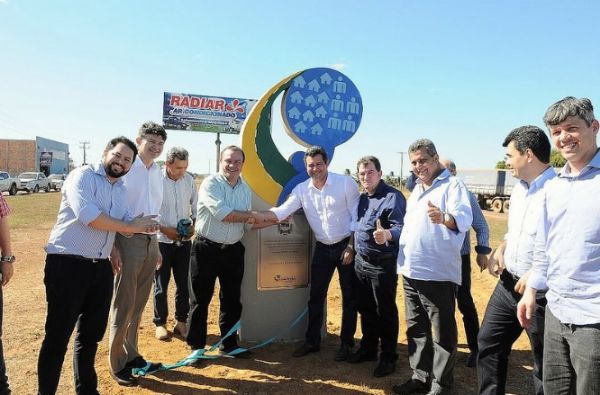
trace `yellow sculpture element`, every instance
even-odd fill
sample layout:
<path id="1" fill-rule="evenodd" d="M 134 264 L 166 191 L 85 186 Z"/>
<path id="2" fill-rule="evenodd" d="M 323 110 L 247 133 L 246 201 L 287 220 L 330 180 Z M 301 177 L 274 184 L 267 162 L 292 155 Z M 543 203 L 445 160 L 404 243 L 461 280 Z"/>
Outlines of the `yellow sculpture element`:
<path id="1" fill-rule="evenodd" d="M 293 74 L 285 78 L 265 93 L 253 107 L 242 127 L 242 131 L 241 136 L 242 140 L 241 144 L 245 154 L 245 161 L 242 175 L 244 179 L 255 193 L 267 203 L 272 206 L 276 205 L 279 196 L 283 190 L 283 186 L 278 184 L 265 169 L 258 155 L 255 141 L 256 139 L 258 123 L 262 112 L 271 97 L 285 84 L 300 74 L 302 71 Z"/>

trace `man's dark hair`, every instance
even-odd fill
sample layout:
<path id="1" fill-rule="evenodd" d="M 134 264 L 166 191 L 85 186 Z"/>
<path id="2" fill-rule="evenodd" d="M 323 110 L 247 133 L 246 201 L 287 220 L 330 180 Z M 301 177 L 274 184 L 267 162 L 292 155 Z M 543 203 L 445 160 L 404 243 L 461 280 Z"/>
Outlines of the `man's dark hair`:
<path id="1" fill-rule="evenodd" d="M 220 152 L 219 160 L 221 160 L 223 156 L 224 153 L 229 150 L 236 152 L 236 151 L 241 153 L 242 157 L 242 161 L 245 162 L 245 154 L 243 150 L 239 147 L 235 145 L 230 145 L 226 147 Z"/>
<path id="2" fill-rule="evenodd" d="M 576 98 L 572 96 L 568 96 L 550 106 L 546 112 L 543 119 L 547 127 L 548 126 L 555 126 L 565 121 L 569 116 L 577 116 L 584 120 L 587 126 L 590 127 L 594 119 L 593 106 L 590 100 L 586 98 Z"/>
<path id="3" fill-rule="evenodd" d="M 541 162 L 546 164 L 549 163 L 551 147 L 549 140 L 543 130 L 535 126 L 528 125 L 519 127 L 513 130 L 508 134 L 503 143 L 503 147 L 507 147 L 511 141 L 514 141 L 515 148 L 523 155 L 527 149 L 530 149 L 533 153 Z"/>
<path id="4" fill-rule="evenodd" d="M 327 165 L 328 161 L 328 158 L 327 153 L 323 147 L 317 146 L 310 146 L 306 151 L 304 155 L 304 160 L 306 164 L 306 158 L 309 157 L 313 158 L 318 155 L 322 156 L 323 160 Z"/>
<path id="5" fill-rule="evenodd" d="M 167 153 L 166 158 L 166 162 L 173 164 L 176 159 L 184 161 L 188 160 L 189 155 L 188 151 L 184 148 L 180 147 L 172 147 Z"/>
<path id="6" fill-rule="evenodd" d="M 120 143 L 124 144 L 130 148 L 133 151 L 132 164 L 135 160 L 138 153 L 138 150 L 134 142 L 127 138 L 123 136 L 119 136 L 114 138 L 110 140 L 105 149 L 107 151 L 113 149 L 116 145 Z"/>
<path id="7" fill-rule="evenodd" d="M 375 167 L 378 172 L 381 171 L 381 167 L 379 159 L 374 156 L 370 155 L 366 156 L 365 156 L 358 160 L 356 167 L 357 167 L 357 172 L 361 164 L 362 165 L 366 167 L 371 161 L 373 163 Z"/>
<path id="8" fill-rule="evenodd" d="M 153 135 L 162 137 L 163 141 L 166 142 L 167 138 L 167 134 L 163 126 L 151 121 L 147 121 L 141 125 L 139 130 L 138 137 L 146 140 L 149 135 Z"/>

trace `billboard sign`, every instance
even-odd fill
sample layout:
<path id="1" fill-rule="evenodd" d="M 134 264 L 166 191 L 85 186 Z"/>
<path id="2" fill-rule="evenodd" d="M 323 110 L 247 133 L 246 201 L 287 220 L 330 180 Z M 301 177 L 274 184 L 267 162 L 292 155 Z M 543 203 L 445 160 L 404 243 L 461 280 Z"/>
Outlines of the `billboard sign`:
<path id="1" fill-rule="evenodd" d="M 44 151 L 40 153 L 40 167 L 50 167 L 52 166 L 53 158 L 53 152 L 49 151 Z"/>
<path id="2" fill-rule="evenodd" d="M 163 106 L 163 126 L 168 129 L 234 134 L 239 134 L 243 123 L 256 101 L 250 99 L 208 96 L 203 95 L 180 93 L 165 92 Z"/>

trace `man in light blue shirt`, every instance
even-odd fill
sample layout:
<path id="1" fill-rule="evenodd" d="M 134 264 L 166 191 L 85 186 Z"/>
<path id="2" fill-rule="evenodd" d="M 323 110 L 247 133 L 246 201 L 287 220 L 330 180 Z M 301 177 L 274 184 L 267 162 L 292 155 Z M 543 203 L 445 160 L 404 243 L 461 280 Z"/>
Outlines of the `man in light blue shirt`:
<path id="1" fill-rule="evenodd" d="M 600 156 L 596 140 L 600 124 L 595 118 L 591 101 L 586 98 L 567 97 L 550 106 L 544 117 L 554 146 L 568 162 L 556 177 L 546 184 L 535 243 L 533 267 L 527 283 L 527 288 L 518 308 L 518 317 L 525 328 L 530 327 L 535 309 L 535 291 L 548 287 L 545 326 L 543 368 L 543 387 L 547 394 L 560 394 L 575 393 L 579 395 L 600 393 L 600 209 L 598 202 L 600 194 Z"/>
<path id="2" fill-rule="evenodd" d="M 470 256 L 471 250 L 470 237 L 469 230 L 467 230 L 461 250 L 461 266 L 462 280 L 457 292 L 457 302 L 459 310 L 463 316 L 463 321 L 467 342 L 470 352 L 465 362 L 467 367 L 475 367 L 478 353 L 478 348 L 477 339 L 479 331 L 479 321 L 478 314 L 471 293 L 471 260 Z M 469 201 L 472 209 L 473 221 L 471 226 L 475 231 L 477 242 L 475 249 L 477 254 L 476 261 L 481 270 L 487 267 L 487 255 L 492 252 L 489 246 L 489 228 L 475 195 L 468 190 Z M 442 164 L 453 176 L 457 176 L 456 164 L 451 160 L 443 160 Z"/>
<path id="3" fill-rule="evenodd" d="M 508 231 L 503 242 L 490 259 L 488 268 L 493 275 L 500 278 L 488 303 L 478 339 L 479 353 L 477 364 L 479 387 L 479 394 L 505 394 L 508 359 L 513 344 L 523 332 L 516 315 L 516 306 L 522 295 L 532 264 L 533 247 L 539 216 L 544 184 L 555 176 L 554 169 L 549 166 L 550 152 L 550 143 L 543 130 L 535 126 L 522 126 L 511 131 L 502 143 L 506 150 L 506 161 L 514 176 L 520 180 L 513 188 L 510 200 L 510 210 L 508 214 Z M 542 383 L 542 367 L 545 297 L 545 291 L 538 292 L 535 323 L 527 332 L 531 345 L 534 363 L 533 374 L 535 393 L 539 395 L 543 394 Z"/>
<path id="4" fill-rule="evenodd" d="M 453 373 L 457 342 L 457 328 L 454 314 L 456 287 L 461 284 L 461 249 L 465 234 L 472 223 L 472 213 L 467 190 L 462 182 L 441 166 L 435 145 L 430 140 L 420 139 L 411 144 L 408 151 L 413 170 L 419 179 L 408 200 L 404 226 L 399 240 L 398 270 L 403 277 L 407 323 L 407 335 L 409 346 L 409 362 L 414 374 L 407 382 L 393 387 L 394 393 L 407 394 L 426 391 L 430 394 L 449 394 L 453 383 Z"/>
<path id="5" fill-rule="evenodd" d="M 128 172 L 137 154 L 137 147 L 125 137 L 118 137 L 110 141 L 103 153 L 102 162 L 96 165 L 82 166 L 72 171 L 64 184 L 57 222 L 52 230 L 46 249 L 47 254 L 44 280 L 48 305 L 44 338 L 40 352 L 38 364 L 38 374 L 39 394 L 52 394 L 56 393 L 65 352 L 74 327 L 78 324 L 74 347 L 74 362 L 75 384 L 77 394 L 97 394 L 97 379 L 94 364 L 98 341 L 102 339 L 106 328 L 113 287 L 113 272 L 119 259 L 118 251 L 112 247 L 116 233 L 150 232 L 158 230 L 158 224 L 150 216 L 132 219 L 126 207 L 126 191 L 120 178 Z"/>
<path id="6" fill-rule="evenodd" d="M 193 242 L 189 276 L 190 308 L 188 323 L 187 343 L 193 351 L 204 349 L 206 344 L 207 330 L 208 308 L 213 295 L 215 283 L 218 277 L 220 286 L 220 310 L 219 323 L 221 335 L 225 336 L 239 320 L 242 312 L 241 295 L 241 287 L 244 271 L 244 256 L 245 248 L 241 241 L 245 228 L 245 223 L 252 223 L 258 219 L 263 223 L 263 217 L 251 211 L 251 192 L 249 187 L 241 177 L 245 156 L 241 148 L 232 145 L 223 149 L 220 155 L 220 173 L 210 176 L 203 180 L 199 190 L 196 229 L 197 236 Z M 249 351 L 239 352 L 236 333 L 222 340 L 221 352 L 240 358 L 250 358 Z"/>

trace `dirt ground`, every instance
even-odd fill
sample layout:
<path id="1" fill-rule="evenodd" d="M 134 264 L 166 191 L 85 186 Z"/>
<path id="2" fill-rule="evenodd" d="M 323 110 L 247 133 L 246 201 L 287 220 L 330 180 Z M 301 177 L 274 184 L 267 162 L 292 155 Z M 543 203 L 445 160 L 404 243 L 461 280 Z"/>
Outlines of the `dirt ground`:
<path id="1" fill-rule="evenodd" d="M 366 362 L 358 365 L 333 362 L 333 355 L 339 343 L 341 296 L 336 276 L 332 282 L 328 296 L 327 336 L 322 344 L 321 351 L 302 358 L 290 358 L 296 344 L 272 344 L 255 351 L 251 360 L 224 358 L 208 361 L 199 367 L 186 367 L 141 378 L 138 388 L 119 387 L 109 375 L 107 364 L 108 332 L 99 346 L 96 363 L 99 380 L 99 391 L 103 394 L 172 394 L 221 393 L 243 394 L 278 393 L 300 394 L 331 393 L 347 394 L 358 393 L 382 394 L 391 393 L 391 386 L 410 377 L 407 352 L 402 291 L 397 298 L 400 314 L 399 357 L 396 374 L 378 379 L 371 376 L 376 362 Z M 12 234 L 13 250 L 18 259 L 14 278 L 4 290 L 4 330 L 3 337 L 6 361 L 10 384 L 15 394 L 34 394 L 37 390 L 37 357 L 44 334 L 44 323 L 46 311 L 45 293 L 43 282 L 44 253 L 43 249 L 54 221 L 53 219 L 30 224 L 19 224 Z M 145 310 L 139 335 L 140 351 L 149 360 L 173 363 L 189 354 L 189 350 L 182 339 L 174 337 L 166 342 L 155 340 L 152 319 L 152 304 L 150 300 Z M 531 393 L 531 360 L 527 338 L 523 335 L 515 345 L 509 368 L 507 392 L 515 394 Z M 457 311 L 459 331 L 459 351 L 455 374 L 455 394 L 476 394 L 476 371 L 464 366 L 467 351 L 461 317 Z M 472 273 L 473 295 L 482 321 L 485 307 L 496 280 L 474 267 Z M 70 345 L 65 359 L 58 394 L 74 394 L 72 371 L 72 354 Z M 26 199 L 34 206 L 41 198 L 57 210 L 60 194 L 41 194 L 36 195 L 7 197 L 10 206 L 18 206 L 16 199 Z M 496 246 L 506 225 L 506 216 L 491 213 L 488 217 L 493 235 L 492 245 Z M 209 317 L 209 344 L 218 341 L 218 300 L 214 297 Z M 26 214 L 24 210 L 13 210 L 13 221 Z M 360 328 L 355 338 L 360 338 Z"/>

